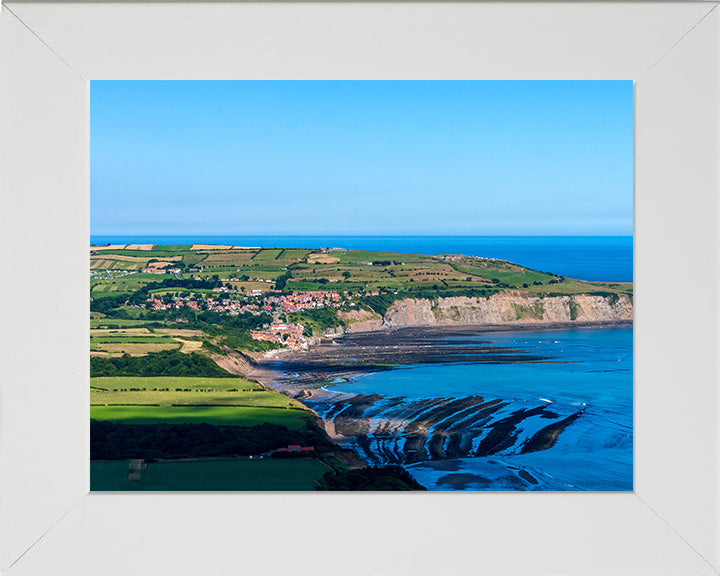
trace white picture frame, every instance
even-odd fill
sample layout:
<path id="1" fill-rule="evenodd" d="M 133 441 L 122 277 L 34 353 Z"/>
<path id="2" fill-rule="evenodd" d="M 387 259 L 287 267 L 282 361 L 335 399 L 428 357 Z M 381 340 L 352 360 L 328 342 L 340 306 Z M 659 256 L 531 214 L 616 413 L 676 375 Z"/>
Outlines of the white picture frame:
<path id="1" fill-rule="evenodd" d="M 55 574 L 313 574 L 433 576 L 483 573 L 523 575 L 711 575 L 720 573 L 720 453 L 718 367 L 719 322 L 718 163 L 720 115 L 720 13 L 717 2 L 540 3 L 134 3 L 5 1 L 0 18 L 0 573 L 15 576 Z M 635 452 L 633 493 L 455 493 L 429 494 L 199 493 L 89 494 L 88 287 L 89 255 L 89 80 L 94 79 L 632 79 L 635 83 Z"/>

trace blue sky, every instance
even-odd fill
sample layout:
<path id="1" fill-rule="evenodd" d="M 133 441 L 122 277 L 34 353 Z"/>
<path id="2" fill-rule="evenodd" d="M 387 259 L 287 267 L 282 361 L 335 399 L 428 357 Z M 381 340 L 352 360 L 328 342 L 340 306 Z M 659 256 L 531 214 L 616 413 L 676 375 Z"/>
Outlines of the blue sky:
<path id="1" fill-rule="evenodd" d="M 92 81 L 91 86 L 91 234 L 306 235 L 632 235 L 633 113 L 631 81 L 472 81 L 321 81 L 154 82 L 140 81 Z"/>

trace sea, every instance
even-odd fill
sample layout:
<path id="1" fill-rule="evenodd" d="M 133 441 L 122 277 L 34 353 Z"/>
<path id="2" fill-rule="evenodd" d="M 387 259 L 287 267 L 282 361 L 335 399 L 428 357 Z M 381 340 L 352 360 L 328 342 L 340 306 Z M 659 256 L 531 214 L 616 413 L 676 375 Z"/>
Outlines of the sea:
<path id="1" fill-rule="evenodd" d="M 354 410 L 368 430 L 368 451 L 381 458 L 399 448 L 406 439 L 399 433 L 393 438 L 386 433 L 400 419 L 412 427 L 413 418 L 433 422 L 427 432 L 428 441 L 434 435 L 449 438 L 449 429 L 454 434 L 462 431 L 462 418 L 451 427 L 443 426 L 459 415 L 472 422 L 477 413 L 460 406 L 457 414 L 444 413 L 434 421 L 427 410 L 416 417 L 414 407 L 433 399 L 460 399 L 481 396 L 485 402 L 500 400 L 504 406 L 484 422 L 484 431 L 470 433 L 474 450 L 494 427 L 502 428 L 509 418 L 525 413 L 529 416 L 519 418 L 506 446 L 490 456 L 463 458 L 433 459 L 405 466 L 417 481 L 430 490 L 452 491 L 465 490 L 629 491 L 633 490 L 633 382 L 632 327 L 577 328 L 484 332 L 460 336 L 465 345 L 474 339 L 478 347 L 491 346 L 543 357 L 543 362 L 441 363 L 418 364 L 355 376 L 348 381 L 328 387 L 327 392 L 347 398 L 357 395 L 377 395 L 376 403 L 391 407 L 372 410 L 369 416 Z M 575 414 L 580 416 L 561 431 L 551 448 L 522 454 L 524 443 L 541 429 Z M 327 419 L 329 414 L 342 414 L 328 402 L 310 406 Z M 453 336 L 439 336 L 429 345 L 440 346 L 452 344 Z"/>
<path id="2" fill-rule="evenodd" d="M 333 247 L 350 249 L 373 250 L 415 254 L 461 254 L 506 260 L 537 270 L 588 281 L 633 282 L 633 236 L 241 236 L 205 236 L 115 235 L 93 235 L 90 242 L 95 245 L 110 244 L 217 244 L 245 246 L 310 248 Z"/>
<path id="3" fill-rule="evenodd" d="M 491 456 L 429 460 L 405 465 L 409 472 L 429 490 L 547 490 L 632 491 L 633 485 L 633 327 L 576 328 L 483 332 L 468 338 L 476 338 L 479 346 L 491 344 L 546 357 L 549 361 L 538 363 L 466 363 L 418 364 L 358 375 L 328 388 L 334 393 L 347 396 L 373 394 L 383 398 L 404 398 L 410 403 L 429 398 L 464 398 L 476 396 L 503 401 L 505 408 L 493 417 L 496 424 L 520 411 L 545 406 L 548 414 L 556 413 L 558 418 L 574 414 L 581 414 L 560 432 L 551 447 L 522 454 L 522 443 L 550 421 L 537 417 L 524 419 L 512 444 Z M 152 236 L 96 236 L 91 237 L 92 244 L 124 244 L 133 243 L 174 244 L 211 243 L 243 246 L 320 248 L 328 247 L 426 254 L 463 254 L 503 259 L 537 270 L 589 281 L 633 282 L 633 240 L 631 236 Z M 440 336 L 433 344 L 442 347 L 452 336 Z"/>

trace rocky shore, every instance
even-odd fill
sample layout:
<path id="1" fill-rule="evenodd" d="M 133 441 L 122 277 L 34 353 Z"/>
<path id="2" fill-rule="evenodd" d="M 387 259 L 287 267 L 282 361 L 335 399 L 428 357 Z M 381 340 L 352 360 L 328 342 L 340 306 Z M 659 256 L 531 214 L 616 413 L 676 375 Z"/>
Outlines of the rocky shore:
<path id="1" fill-rule="evenodd" d="M 538 325 L 500 325 L 496 326 L 449 326 L 395 329 L 349 334 L 324 341 L 312 349 L 301 351 L 278 351 L 258 362 L 256 377 L 300 400 L 320 417 L 328 435 L 341 445 L 352 448 L 369 463 L 377 465 L 392 464 L 410 465 L 422 462 L 458 458 L 488 457 L 509 451 L 520 455 L 551 449 L 562 433 L 583 416 L 585 406 L 561 406 L 540 401 L 519 403 L 509 398 L 448 395 L 447 386 L 424 398 L 338 392 L 333 386 L 352 381 L 359 375 L 413 365 L 452 364 L 562 364 L 568 361 L 519 346 L 498 345 L 494 342 L 499 332 L 538 330 Z M 542 328 L 597 327 L 631 327 L 631 322 L 558 323 Z"/>
<path id="2" fill-rule="evenodd" d="M 506 324 L 477 326 L 455 325 L 390 329 L 362 332 L 348 332 L 343 335 L 320 339 L 317 345 L 305 350 L 274 350 L 259 359 L 251 371 L 252 377 L 295 394 L 301 394 L 300 398 L 308 398 L 317 395 L 314 391 L 333 382 L 346 380 L 358 374 L 392 369 L 397 366 L 416 364 L 455 363 L 541 363 L 553 360 L 518 348 L 492 346 L 490 336 L 487 341 L 478 341 L 478 335 L 507 331 L 593 327 L 632 327 L 631 319 L 602 322 L 551 322 L 540 324 Z M 437 341 L 445 337 L 453 338 L 439 345 Z"/>

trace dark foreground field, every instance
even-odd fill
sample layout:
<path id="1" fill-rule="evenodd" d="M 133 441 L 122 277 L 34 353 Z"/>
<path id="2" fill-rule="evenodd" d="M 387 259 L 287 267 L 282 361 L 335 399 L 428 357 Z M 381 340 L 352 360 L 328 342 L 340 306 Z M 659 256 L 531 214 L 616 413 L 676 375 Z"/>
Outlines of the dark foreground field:
<path id="1" fill-rule="evenodd" d="M 314 458 L 279 459 L 238 459 L 228 459 L 161 462 L 149 463 L 136 480 L 129 480 L 129 460 L 91 462 L 91 491 L 312 491 L 325 473 L 331 471 L 330 467 Z"/>

